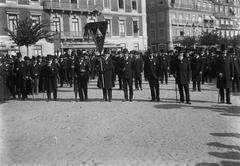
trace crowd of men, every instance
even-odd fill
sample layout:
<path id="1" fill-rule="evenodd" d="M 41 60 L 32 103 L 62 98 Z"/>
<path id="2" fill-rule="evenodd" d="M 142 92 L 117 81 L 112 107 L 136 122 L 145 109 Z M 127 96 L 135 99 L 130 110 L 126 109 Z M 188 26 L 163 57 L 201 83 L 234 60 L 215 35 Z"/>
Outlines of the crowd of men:
<path id="1" fill-rule="evenodd" d="M 74 89 L 75 98 L 84 101 L 88 101 L 88 84 L 90 79 L 98 78 L 97 86 L 102 89 L 103 96 L 103 100 L 111 102 L 113 97 L 111 88 L 115 87 L 115 82 L 118 81 L 119 86 L 119 90 L 123 90 L 123 100 L 133 102 L 133 85 L 138 90 L 143 90 L 142 85 L 142 78 L 149 82 L 152 103 L 160 101 L 160 84 L 168 84 L 168 77 L 173 76 L 176 81 L 175 87 L 179 91 L 181 103 L 191 104 L 189 85 L 192 80 L 192 91 L 201 91 L 201 83 L 210 82 L 215 78 L 217 79 L 217 88 L 219 88 L 219 103 L 224 103 L 226 94 L 226 103 L 231 105 L 230 96 L 230 92 L 235 91 L 240 92 L 240 51 L 232 48 L 228 49 L 224 47 L 211 49 L 184 49 L 179 47 L 174 50 L 166 52 L 163 51 L 155 52 L 148 50 L 144 53 L 124 49 L 121 51 L 112 51 L 106 48 L 101 56 L 92 51 L 80 50 L 74 51 L 69 55 L 66 51 L 63 55 L 57 56 L 46 55 L 48 56 L 39 56 L 30 58 L 19 53 L 15 56 L 11 56 L 7 55 L 1 58 L 0 63 L 0 77 L 4 78 L 7 87 L 11 94 L 13 99 L 18 98 L 24 100 L 28 98 L 28 95 L 32 95 L 46 92 L 48 101 L 52 99 L 57 100 L 57 88 L 67 84 Z"/>

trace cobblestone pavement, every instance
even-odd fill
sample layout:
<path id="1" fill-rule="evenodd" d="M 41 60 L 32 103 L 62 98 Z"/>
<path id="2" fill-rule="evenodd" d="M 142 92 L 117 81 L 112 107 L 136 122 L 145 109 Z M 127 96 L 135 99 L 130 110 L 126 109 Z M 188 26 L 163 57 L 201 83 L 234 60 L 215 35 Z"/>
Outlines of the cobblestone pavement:
<path id="1" fill-rule="evenodd" d="M 218 104 L 218 94 L 214 84 L 205 84 L 202 88 L 202 92 L 191 92 L 192 105 L 176 103 L 175 85 L 171 78 L 168 85 L 162 84 L 160 87 L 161 102 L 150 102 L 150 92 L 148 84 L 144 82 L 143 91 L 134 91 L 134 102 L 122 102 L 123 96 L 123 91 L 117 90 L 118 84 L 113 91 L 113 102 L 101 102 L 102 95 L 101 90 L 96 88 L 96 80 L 90 81 L 89 88 L 89 102 L 78 102 L 74 101 L 74 95 L 71 88 L 65 87 L 59 89 L 59 101 L 46 102 L 43 98 L 43 94 L 39 94 L 33 99 L 30 97 L 28 101 L 11 100 L 0 105 L 0 165 L 23 166 L 113 166 L 231 166 L 240 166 L 240 98 L 238 93 L 232 94 L 232 105 Z"/>

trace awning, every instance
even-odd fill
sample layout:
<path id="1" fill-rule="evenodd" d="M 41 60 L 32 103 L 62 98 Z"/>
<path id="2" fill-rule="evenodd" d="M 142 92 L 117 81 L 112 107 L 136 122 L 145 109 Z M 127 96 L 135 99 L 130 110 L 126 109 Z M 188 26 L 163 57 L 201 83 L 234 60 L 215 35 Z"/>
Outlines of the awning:
<path id="1" fill-rule="evenodd" d="M 210 18 L 214 21 L 218 20 L 216 19 L 215 16 L 210 16 Z"/>
<path id="2" fill-rule="evenodd" d="M 204 20 L 209 20 L 207 21 L 212 20 L 209 15 L 205 15 L 204 18 Z"/>

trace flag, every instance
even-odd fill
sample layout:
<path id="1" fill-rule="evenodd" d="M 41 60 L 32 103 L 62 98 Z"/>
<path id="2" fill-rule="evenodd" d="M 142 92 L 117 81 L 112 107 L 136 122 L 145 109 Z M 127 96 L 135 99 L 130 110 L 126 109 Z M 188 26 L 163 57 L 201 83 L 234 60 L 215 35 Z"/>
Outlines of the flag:
<path id="1" fill-rule="evenodd" d="M 102 50 L 103 50 L 104 42 L 106 34 L 107 26 L 108 26 L 108 22 L 106 21 L 102 21 L 98 22 L 95 22 L 87 23 L 85 26 L 84 38 L 89 40 L 90 35 L 93 39 L 95 43 L 96 47 L 100 54 L 101 54 Z"/>

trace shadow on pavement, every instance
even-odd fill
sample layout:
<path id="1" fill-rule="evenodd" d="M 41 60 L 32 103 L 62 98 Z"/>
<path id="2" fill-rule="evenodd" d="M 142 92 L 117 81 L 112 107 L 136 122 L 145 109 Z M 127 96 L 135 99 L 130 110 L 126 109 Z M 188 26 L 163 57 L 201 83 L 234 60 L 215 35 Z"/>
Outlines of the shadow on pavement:
<path id="1" fill-rule="evenodd" d="M 222 113 L 221 114 L 221 115 L 226 116 L 240 116 L 240 106 L 225 106 L 218 105 L 214 106 L 214 107 L 218 108 L 211 111 Z"/>
<path id="2" fill-rule="evenodd" d="M 240 134 L 238 133 L 210 133 L 210 135 L 220 137 L 229 137 L 240 138 Z"/>
<path id="3" fill-rule="evenodd" d="M 227 159 L 240 160 L 240 153 L 238 152 L 230 151 L 226 151 L 228 152 L 209 152 L 208 154 L 212 156 L 224 159 Z"/>
<path id="4" fill-rule="evenodd" d="M 240 166 L 240 162 L 230 161 L 221 161 L 221 165 L 224 166 Z"/>
<path id="5" fill-rule="evenodd" d="M 223 148 L 231 150 L 235 150 L 240 151 L 240 147 L 239 146 L 231 145 L 227 145 L 217 142 L 211 142 L 206 144 L 209 146 L 212 146 L 220 148 Z"/>
<path id="6" fill-rule="evenodd" d="M 201 162 L 203 163 L 198 163 L 194 166 L 220 166 L 220 164 L 216 163 L 211 163 Z"/>

